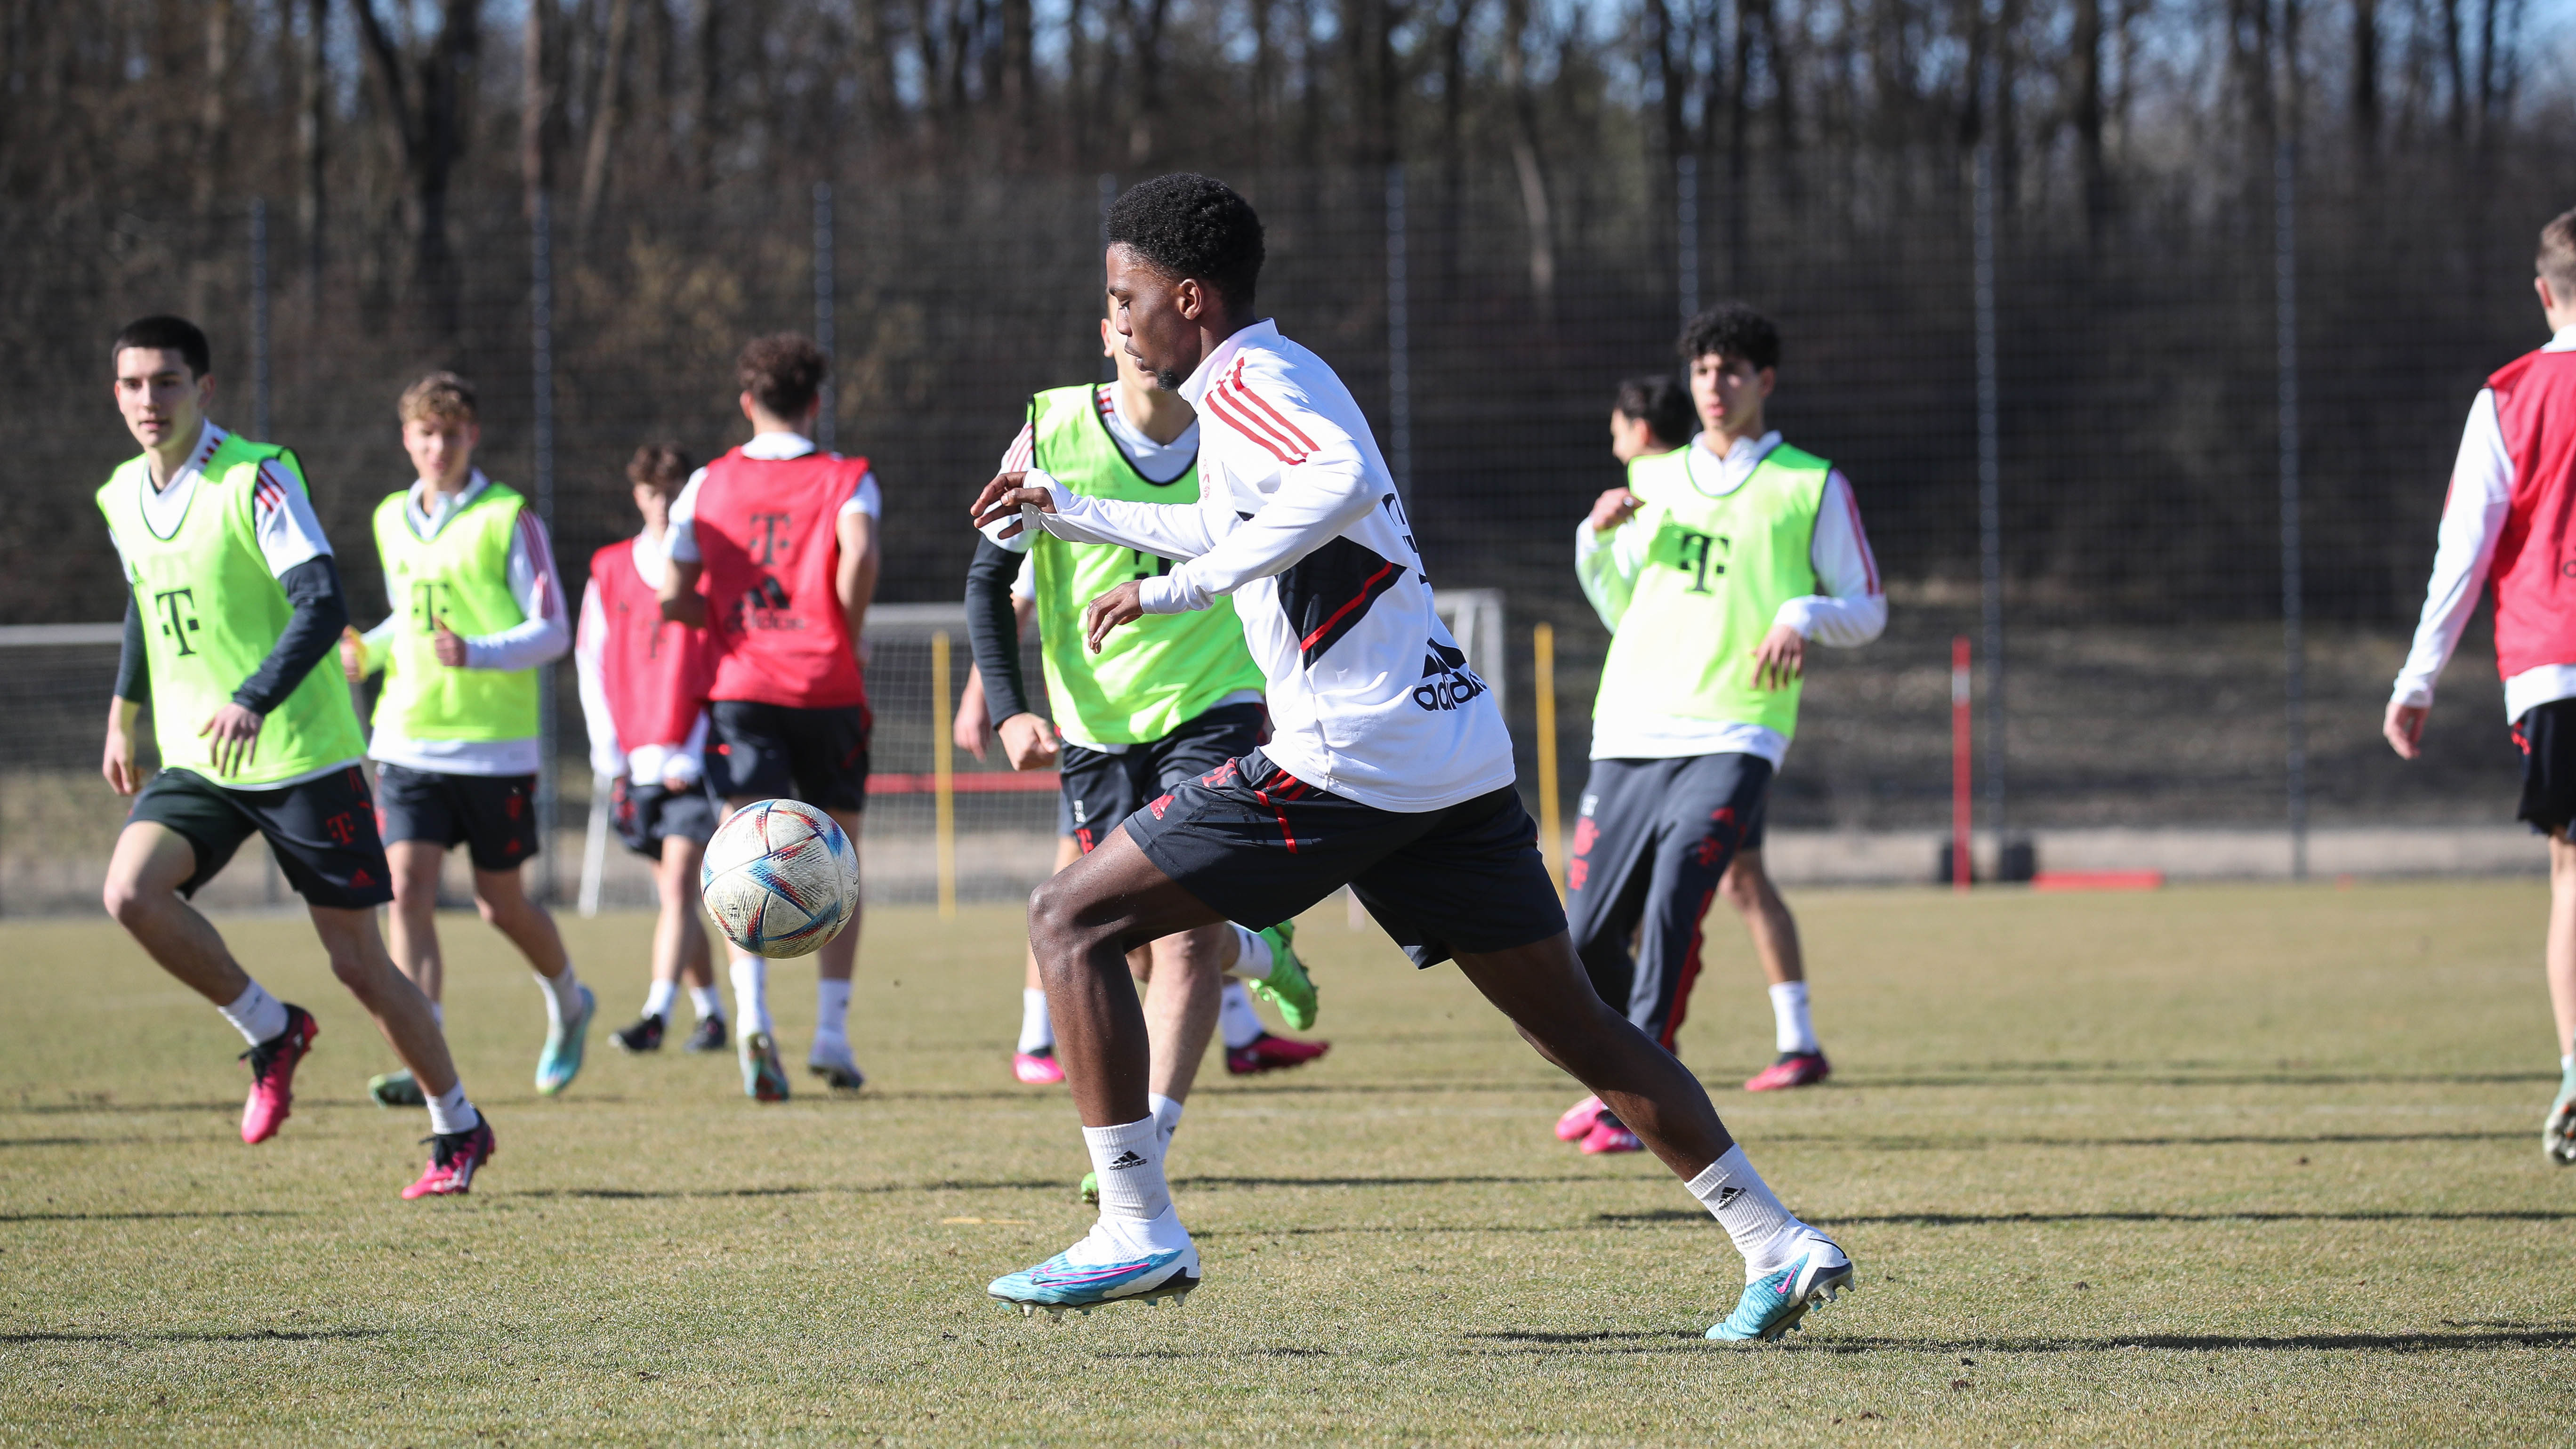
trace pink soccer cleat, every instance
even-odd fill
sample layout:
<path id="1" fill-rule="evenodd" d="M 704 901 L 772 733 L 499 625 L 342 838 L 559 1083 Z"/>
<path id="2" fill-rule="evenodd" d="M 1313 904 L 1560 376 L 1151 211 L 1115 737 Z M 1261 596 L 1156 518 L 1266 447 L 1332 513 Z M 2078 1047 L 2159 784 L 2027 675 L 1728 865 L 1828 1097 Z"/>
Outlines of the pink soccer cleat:
<path id="1" fill-rule="evenodd" d="M 291 1113 L 293 1074 L 318 1034 L 318 1024 L 308 1011 L 287 1003 L 288 1024 L 284 1032 L 243 1052 L 241 1058 L 250 1061 L 254 1080 L 244 1108 L 240 1134 L 246 1144 L 257 1144 L 275 1136 Z"/>
<path id="2" fill-rule="evenodd" d="M 1330 1041 L 1302 1041 L 1265 1032 L 1242 1047 L 1228 1049 L 1226 1053 L 1226 1070 L 1233 1075 L 1251 1075 L 1300 1066 L 1324 1056 L 1330 1048 Z"/>
<path id="3" fill-rule="evenodd" d="M 1604 1109 L 1596 1118 L 1579 1145 L 1581 1151 L 1587 1155 L 1643 1151 L 1642 1141 L 1613 1114 Z"/>
<path id="4" fill-rule="evenodd" d="M 405 1201 L 433 1195 L 466 1195 L 478 1170 L 496 1154 L 496 1141 L 486 1118 L 467 1131 L 436 1135 L 426 1140 L 433 1148 L 431 1159 L 420 1179 L 403 1191 Z"/>
<path id="5" fill-rule="evenodd" d="M 1598 1096 L 1588 1096 L 1562 1115 L 1556 1125 L 1555 1132 L 1559 1140 L 1567 1142 L 1579 1142 L 1590 1133 L 1595 1122 L 1605 1111 L 1604 1105 Z"/>
<path id="6" fill-rule="evenodd" d="M 1016 1080 L 1023 1084 L 1041 1086 L 1061 1084 L 1065 1079 L 1064 1066 L 1056 1059 L 1052 1046 L 1038 1048 L 1035 1052 L 1016 1052 L 1013 1058 L 1013 1070 Z"/>
<path id="7" fill-rule="evenodd" d="M 1745 1082 L 1744 1089 L 1748 1091 L 1770 1091 L 1806 1086 L 1824 1081 L 1830 1075 L 1830 1066 L 1824 1054 L 1820 1050 L 1809 1053 L 1784 1053 L 1771 1065 Z"/>

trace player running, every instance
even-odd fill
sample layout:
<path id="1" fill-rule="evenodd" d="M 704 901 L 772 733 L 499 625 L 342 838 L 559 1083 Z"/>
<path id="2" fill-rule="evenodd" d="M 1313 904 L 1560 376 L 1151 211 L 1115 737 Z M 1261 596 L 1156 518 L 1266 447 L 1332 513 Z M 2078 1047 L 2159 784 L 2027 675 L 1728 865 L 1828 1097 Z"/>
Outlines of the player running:
<path id="1" fill-rule="evenodd" d="M 715 806 L 704 790 L 703 756 L 708 728 L 706 696 L 714 661 L 703 630 L 661 619 L 659 605 L 670 506 L 692 469 L 676 444 L 639 446 L 626 468 L 643 530 L 633 538 L 604 546 L 594 554 L 576 630 L 574 653 L 596 775 L 613 780 L 614 819 L 621 842 L 653 863 L 659 906 L 648 995 L 638 1021 L 610 1034 L 616 1045 L 633 1054 L 660 1050 L 684 980 L 698 1018 L 683 1050 L 720 1051 L 730 1043 L 699 910 L 698 870 L 715 825 Z"/>
<path id="2" fill-rule="evenodd" d="M 115 791 L 136 798 L 115 846 L 102 896 L 107 910 L 166 971 L 216 1005 L 247 1042 L 252 1081 L 240 1132 L 253 1145 L 275 1136 L 291 1112 L 294 1074 L 319 1032 L 306 1009 L 277 1000 L 236 962 L 210 922 L 187 902 L 254 833 L 264 838 L 287 880 L 304 900 L 332 967 L 423 1085 L 432 1126 L 430 1163 L 404 1197 L 464 1194 L 496 1149 L 490 1125 L 466 1098 L 429 1002 L 389 959 L 373 913 L 393 895 L 362 768 L 364 742 L 346 681 L 321 667 L 349 617 L 335 563 L 291 452 L 230 434 L 204 417 L 215 390 L 206 338 L 182 318 L 154 315 L 127 325 L 112 342 L 115 399 L 143 454 L 118 467 L 96 497 L 131 587 L 117 682 L 108 718 L 101 770 Z M 135 720 L 149 699 L 162 769 L 146 786 L 137 764 Z"/>
<path id="3" fill-rule="evenodd" d="M 1242 981 L 1229 974 L 1221 987 L 1217 1028 L 1228 1075 L 1243 1076 L 1293 1068 L 1324 1055 L 1330 1043 L 1312 1043 L 1272 1034 L 1262 1022 Z M 1056 1085 L 1064 1080 L 1062 1065 L 1055 1057 L 1053 1027 L 1034 950 L 1026 956 L 1021 1025 L 1012 1060 L 1013 1076 L 1024 1085 Z M 979 669 L 971 663 L 952 724 L 952 742 L 981 762 L 998 743 Z M 1024 638 L 1035 617 L 1033 566 L 1028 555 L 1022 554 L 1011 585 L 1011 604 L 1019 636 Z M 1071 800 L 1059 790 L 1058 847 L 1053 869 L 1059 871 L 1081 855 Z M 1131 971 L 1150 971 L 1150 952 L 1131 953 Z"/>
<path id="4" fill-rule="evenodd" d="M 1768 791 L 1795 729 L 1806 644 L 1863 645 L 1884 631 L 1887 607 L 1849 482 L 1826 461 L 1787 445 L 1764 423 L 1764 403 L 1775 384 L 1780 342 L 1773 324 L 1744 304 L 1729 302 L 1694 317 L 1680 339 L 1701 431 L 1686 447 L 1631 459 L 1628 487 L 1604 492 L 1576 534 L 1576 570 L 1584 592 L 1613 636 L 1596 698 L 1590 761 L 1567 873 L 1567 907 L 1574 944 L 1600 994 L 1669 1052 L 1700 969 L 1701 921 L 1721 891 L 1740 902 L 1772 983 L 1778 1060 L 1744 1085 L 1757 1092 L 1822 1082 L 1830 1068 L 1811 1027 L 1794 923 L 1757 861 Z M 1590 1153 L 1640 1150 L 1637 1134 L 1592 1096 L 1561 1116 L 1556 1133 Z"/>
<path id="5" fill-rule="evenodd" d="M 2569 830 L 2576 817 L 2576 588 L 2561 563 L 2576 553 L 2576 340 L 2576 209 L 2552 219 L 2540 232 L 2534 289 L 2553 339 L 2494 373 L 2473 402 L 2439 525 L 2438 547 L 2420 623 L 2384 714 L 2383 734 L 2401 758 L 2416 759 L 2435 684 L 2490 583 L 2495 597 L 2494 636 L 2509 725 L 2525 756 L 2518 817 L 2549 838 L 2552 900 L 2543 955 L 2562 1066 L 2562 1085 L 2544 1123 L 2543 1150 L 2558 1166 L 2576 1165 L 2576 843 Z"/>
<path id="6" fill-rule="evenodd" d="M 1149 1038 L 1123 958 L 1137 944 L 1228 919 L 1256 928 L 1289 919 L 1346 883 L 1419 966 L 1451 959 L 1541 1053 L 1600 1094 L 1717 1217 L 1747 1261 L 1747 1286 L 1712 1338 L 1775 1338 L 1853 1277 L 1842 1249 L 1786 1211 L 1732 1141 L 1698 1082 L 1594 992 L 1575 953 L 1515 783 L 1510 741 L 1495 701 L 1437 617 L 1402 505 L 1359 407 L 1331 369 L 1253 310 L 1264 241 L 1253 209 L 1221 182 L 1179 174 L 1144 183 L 1118 198 L 1110 213 L 1106 270 L 1116 329 L 1141 368 L 1213 421 L 1200 445 L 1197 507 L 1080 496 L 1038 471 L 995 478 L 975 503 L 979 527 L 1009 520 L 1070 541 L 1112 544 L 1183 561 L 1169 572 L 1122 582 L 1085 608 L 1086 643 L 1097 651 L 1123 626 L 1237 595 L 1246 642 L 1262 667 L 1276 732 L 1270 743 L 1151 800 L 1094 849 L 1033 893 L 1030 920 L 1075 1100 L 1101 1185 L 1102 1214 L 1091 1233 L 1061 1255 L 991 1283 L 990 1294 L 1031 1311 L 1183 1296 L 1200 1283 L 1200 1258 L 1170 1199 L 1159 1129 L 1147 1109 Z"/>
<path id="7" fill-rule="evenodd" d="M 1248 653 L 1230 599 L 1201 611 L 1146 619 L 1091 653 L 1084 648 L 1079 608 L 1121 581 L 1158 575 L 1170 562 L 1132 549 L 1023 531 L 1004 541 L 981 540 L 967 577 L 966 610 L 977 666 L 1002 750 L 1015 770 L 1061 764 L 1060 786 L 1074 849 L 1087 854 L 1144 801 L 1257 748 L 1264 719 L 1261 672 Z M 1115 384 L 1083 384 L 1040 392 L 1000 465 L 1004 474 L 1036 468 L 1079 496 L 1183 504 L 1197 501 L 1199 421 L 1177 393 L 1158 390 L 1114 341 L 1104 318 L 1103 349 L 1119 363 Z M 1222 984 L 1229 975 L 1246 981 L 1278 1007 L 1293 1030 L 1312 1026 L 1317 1010 L 1316 990 L 1293 949 L 1293 922 L 1256 932 L 1217 921 L 1152 943 L 1138 961 L 1154 1055 L 1147 1099 L 1167 1145 L 1219 1020 Z M 1029 567 L 1049 698 L 1059 718 L 1053 726 L 1026 701 L 1011 592 L 1024 560 Z M 1321 1056 L 1329 1044 L 1293 1043 L 1300 1060 Z"/>
<path id="8" fill-rule="evenodd" d="M 871 723 L 857 650 L 879 571 L 880 488 L 867 460 L 823 452 L 809 439 L 829 361 L 810 338 L 785 333 L 751 341 L 739 355 L 740 405 L 756 436 L 693 474 L 669 513 L 667 569 L 659 591 L 662 617 L 708 630 L 717 661 L 710 689 L 713 753 L 707 761 L 708 784 L 730 812 L 762 798 L 793 798 L 827 811 L 857 846 L 865 797 Z M 847 1042 L 846 1021 L 860 928 L 855 904 L 849 926 L 818 952 L 818 1021 L 807 1068 L 835 1090 L 858 1090 L 865 1081 Z M 737 1003 L 739 1056 L 747 1095 L 764 1102 L 786 1101 L 789 1091 L 766 1002 L 766 960 L 734 947 L 729 965 Z"/>
<path id="9" fill-rule="evenodd" d="M 522 952 L 542 990 L 549 1025 L 534 1075 L 539 1092 L 562 1092 L 580 1072 L 596 999 L 578 978 L 552 916 L 526 893 L 520 868 L 541 849 L 534 797 L 541 762 L 539 666 L 563 655 L 571 641 L 565 598 L 544 524 L 519 493 L 486 477 L 471 461 L 480 437 L 475 391 L 457 374 L 437 371 L 407 387 L 397 404 L 404 446 L 418 474 L 412 485 L 381 500 L 373 520 L 391 614 L 373 630 L 343 639 L 343 666 L 351 683 L 384 672 L 368 753 L 377 761 L 378 811 L 395 874 L 390 943 L 393 958 L 440 1012 L 445 972 L 436 919 L 438 881 L 450 848 L 466 845 L 479 914 Z M 418 1104 L 423 1094 L 414 1074 L 405 1069 L 371 1079 L 369 1092 L 385 1106 Z"/>

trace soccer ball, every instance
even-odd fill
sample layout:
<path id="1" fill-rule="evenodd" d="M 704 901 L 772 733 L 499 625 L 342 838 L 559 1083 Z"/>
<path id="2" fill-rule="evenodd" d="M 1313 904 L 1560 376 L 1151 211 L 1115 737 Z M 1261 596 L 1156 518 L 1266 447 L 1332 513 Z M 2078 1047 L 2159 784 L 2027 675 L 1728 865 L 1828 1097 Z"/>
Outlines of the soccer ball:
<path id="1" fill-rule="evenodd" d="M 843 830 L 826 812 L 798 801 L 775 799 L 755 802 L 732 814 L 715 832 L 702 859 L 701 888 L 705 906 L 734 945 L 766 958 L 792 958 L 811 954 L 836 937 L 858 912 L 860 887 L 857 852 Z"/>

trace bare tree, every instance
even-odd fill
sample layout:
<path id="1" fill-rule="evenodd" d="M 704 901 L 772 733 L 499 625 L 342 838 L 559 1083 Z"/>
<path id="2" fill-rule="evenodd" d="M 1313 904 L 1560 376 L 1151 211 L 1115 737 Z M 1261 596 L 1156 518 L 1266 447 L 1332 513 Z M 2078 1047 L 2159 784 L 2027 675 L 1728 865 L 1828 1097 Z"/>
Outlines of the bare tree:
<path id="1" fill-rule="evenodd" d="M 1533 297 L 1543 320 L 1552 320 L 1556 277 L 1554 221 L 1548 183 L 1540 155 L 1536 99 L 1527 76 L 1527 52 L 1533 20 L 1529 0 L 1505 0 L 1503 47 L 1500 80 L 1511 116 L 1510 145 L 1527 231 L 1528 267 Z"/>
<path id="2" fill-rule="evenodd" d="M 622 123 L 621 107 L 634 0 L 611 0 L 603 56 L 595 102 L 586 121 L 587 132 L 578 203 L 578 229 L 585 237 L 590 232 L 606 183 L 610 154 Z M 539 0 L 531 0 L 532 10 Z"/>
<path id="3" fill-rule="evenodd" d="M 453 337 L 460 326 L 458 286 L 448 230 L 449 189 L 454 170 L 466 147 L 462 85 L 479 49 L 480 0 L 441 0 L 439 29 L 426 45 L 410 56 L 387 32 L 376 10 L 376 0 L 352 0 L 366 62 L 380 92 L 383 117 L 395 140 L 408 187 L 414 245 L 413 276 L 426 326 L 437 339 Z"/>

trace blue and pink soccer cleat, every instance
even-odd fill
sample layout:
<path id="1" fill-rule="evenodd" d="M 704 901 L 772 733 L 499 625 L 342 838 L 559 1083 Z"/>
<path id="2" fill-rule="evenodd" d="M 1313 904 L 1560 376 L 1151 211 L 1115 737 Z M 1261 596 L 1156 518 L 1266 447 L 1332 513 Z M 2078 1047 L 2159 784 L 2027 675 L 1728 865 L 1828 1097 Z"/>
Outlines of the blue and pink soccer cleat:
<path id="1" fill-rule="evenodd" d="M 1083 1313 L 1118 1302 L 1141 1301 L 1152 1307 L 1167 1298 L 1178 1307 L 1200 1283 L 1198 1253 L 1174 1220 L 1164 1236 L 1179 1235 L 1182 1244 L 1176 1249 L 1134 1241 L 1146 1235 L 1147 1224 L 1133 1224 L 1131 1233 L 1119 1231 L 1104 1217 L 1083 1240 L 1042 1264 L 992 1280 L 987 1293 L 1007 1306 L 1017 1306 L 1025 1317 L 1043 1309 L 1057 1319 L 1068 1309 Z"/>
<path id="2" fill-rule="evenodd" d="M 1807 1312 L 1821 1310 L 1835 1295 L 1852 1289 L 1854 1278 L 1853 1264 L 1837 1245 L 1819 1234 L 1810 1234 L 1798 1258 L 1786 1266 L 1764 1273 L 1746 1286 L 1732 1315 L 1706 1332 L 1709 1340 L 1756 1341 L 1777 1339 L 1800 1324 Z"/>

